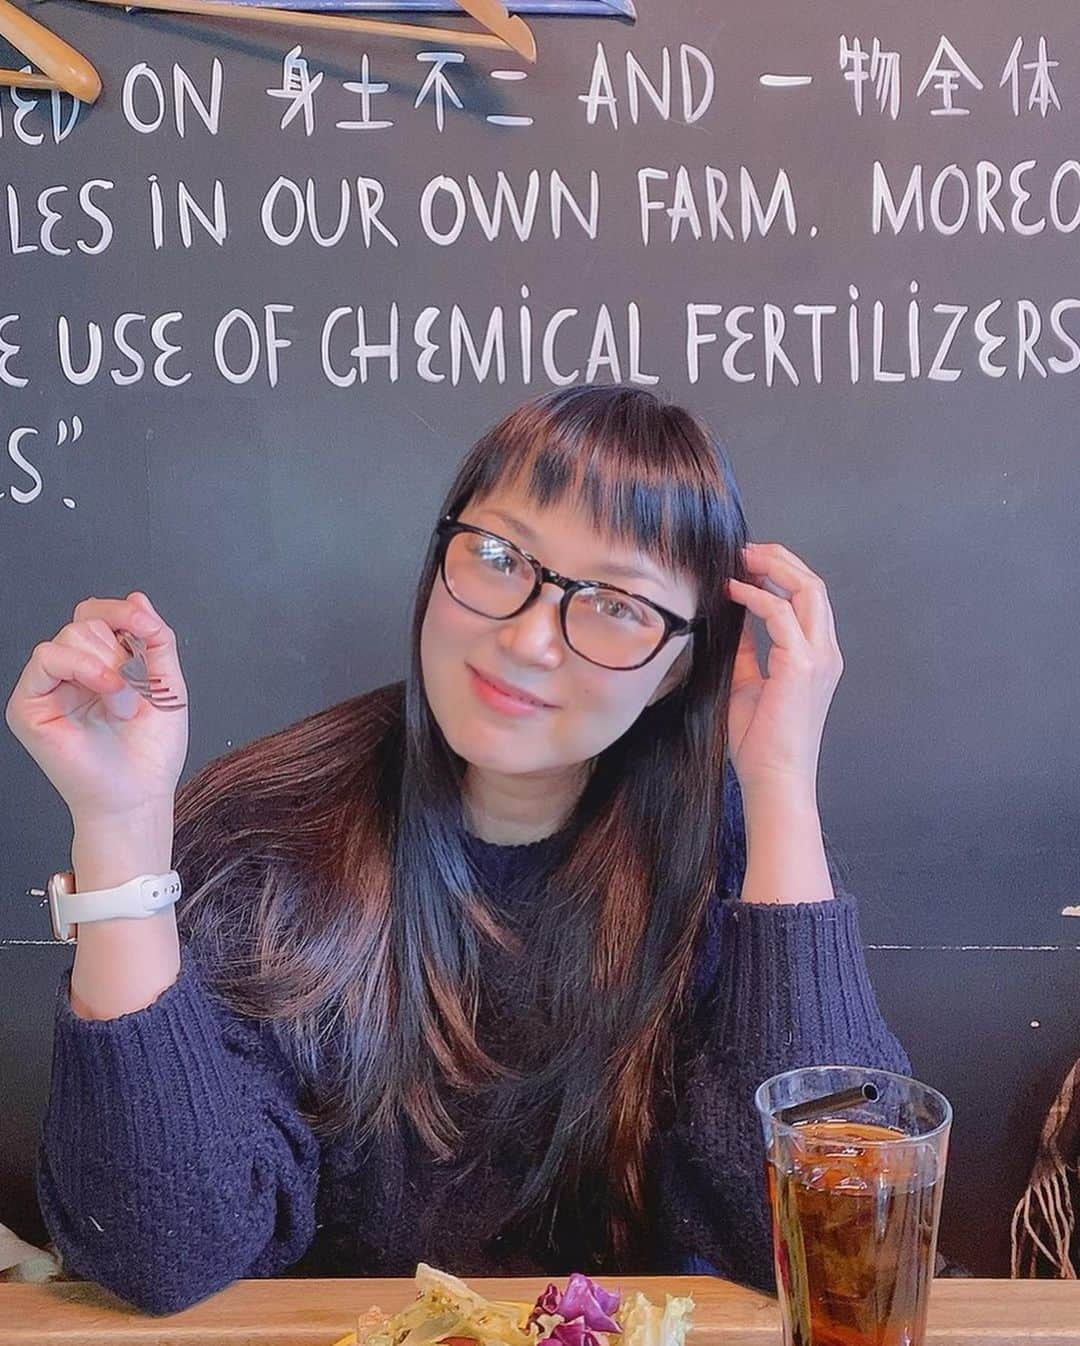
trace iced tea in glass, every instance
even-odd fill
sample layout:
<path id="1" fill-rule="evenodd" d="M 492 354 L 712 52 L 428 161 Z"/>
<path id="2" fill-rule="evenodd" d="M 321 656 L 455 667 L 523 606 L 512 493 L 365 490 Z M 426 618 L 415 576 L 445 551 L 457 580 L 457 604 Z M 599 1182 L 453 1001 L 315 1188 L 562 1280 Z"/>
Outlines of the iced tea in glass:
<path id="1" fill-rule="evenodd" d="M 786 1346 L 923 1346 L 951 1119 L 951 1106 L 940 1093 L 912 1079 L 883 1071 L 853 1067 L 812 1067 L 779 1074 L 761 1085 L 755 1096 L 765 1134 L 766 1175 L 773 1225 L 774 1260 Z M 786 1120 L 782 1114 L 802 1103 L 869 1084 L 878 1098 L 804 1120 Z"/>

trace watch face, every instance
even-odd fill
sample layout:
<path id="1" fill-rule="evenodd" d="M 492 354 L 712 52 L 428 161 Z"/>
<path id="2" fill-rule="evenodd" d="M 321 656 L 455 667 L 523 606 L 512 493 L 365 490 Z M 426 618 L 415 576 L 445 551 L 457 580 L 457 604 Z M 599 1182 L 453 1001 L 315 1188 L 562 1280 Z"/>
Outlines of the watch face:
<path id="1" fill-rule="evenodd" d="M 50 876 L 47 886 L 48 902 L 53 933 L 55 939 L 61 942 L 74 943 L 76 939 L 75 932 L 76 927 L 68 923 L 62 918 L 59 907 L 59 898 L 73 894 L 75 890 L 73 871 L 60 871 Z"/>

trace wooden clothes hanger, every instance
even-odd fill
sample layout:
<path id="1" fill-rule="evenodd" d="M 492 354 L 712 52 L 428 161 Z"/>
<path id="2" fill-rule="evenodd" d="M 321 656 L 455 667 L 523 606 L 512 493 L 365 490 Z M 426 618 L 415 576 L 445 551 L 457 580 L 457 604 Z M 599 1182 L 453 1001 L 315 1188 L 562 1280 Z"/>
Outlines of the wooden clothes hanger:
<path id="1" fill-rule="evenodd" d="M 53 32 L 6 0 L 0 0 L 0 35 L 16 47 L 18 51 L 39 68 L 42 73 L 28 73 L 11 69 L 0 69 L 0 85 L 46 89 L 60 88 L 87 103 L 96 102 L 102 87 L 100 76 L 88 59 Z"/>
<path id="2" fill-rule="evenodd" d="M 259 21 L 282 26 L 328 29 L 348 33 L 367 33 L 422 42 L 438 41 L 455 44 L 503 50 L 508 46 L 531 63 L 536 61 L 536 44 L 530 28 L 519 16 L 511 17 L 501 0 L 456 0 L 457 4 L 488 31 L 480 33 L 463 30 L 358 18 L 319 12 L 284 10 L 258 4 L 236 4 L 221 0 L 88 0 L 88 2 L 127 8 L 160 10 L 177 13 Z"/>
<path id="3" fill-rule="evenodd" d="M 326 13 L 276 9 L 255 4 L 233 4 L 216 0 L 133 0 L 88 0 L 88 2 L 127 8 L 163 10 L 169 12 L 260 21 L 283 26 L 319 28 L 351 33 L 367 33 L 427 42 L 434 40 L 502 50 L 508 45 L 528 60 L 535 62 L 536 48 L 531 31 L 520 17 L 512 18 L 498 0 L 456 0 L 469 13 L 474 8 L 493 17 L 498 29 L 482 33 L 378 20 L 361 19 Z"/>
<path id="4" fill-rule="evenodd" d="M 537 54 L 534 36 L 527 23 L 519 16 L 511 17 L 501 0 L 456 0 L 457 4 L 479 23 L 500 38 L 515 51 L 531 63 L 535 63 Z"/>
<path id="5" fill-rule="evenodd" d="M 536 62 L 536 44 L 531 30 L 520 16 L 511 16 L 500 0 L 455 0 L 458 5 L 487 31 L 481 34 L 428 26 L 352 18 L 329 14 L 278 10 L 257 5 L 238 5 L 209 0 L 143 0 L 134 7 L 217 17 L 244 17 L 282 25 L 327 28 L 352 32 L 368 32 L 423 41 L 437 40 L 500 49 L 507 46 L 532 63 Z M 40 23 L 14 6 L 10 0 L 0 0 L 0 33 L 41 70 L 42 74 L 0 69 L 0 85 L 45 89 L 61 88 L 87 103 L 95 102 L 102 89 L 100 77 L 88 59 Z M 129 8 L 129 0 L 89 0 L 93 2 Z"/>

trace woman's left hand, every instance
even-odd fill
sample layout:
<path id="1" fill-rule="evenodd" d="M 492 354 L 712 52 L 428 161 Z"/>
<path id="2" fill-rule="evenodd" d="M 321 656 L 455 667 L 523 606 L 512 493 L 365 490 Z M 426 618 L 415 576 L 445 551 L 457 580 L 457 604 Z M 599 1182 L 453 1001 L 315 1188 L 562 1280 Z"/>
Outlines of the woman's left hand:
<path id="1" fill-rule="evenodd" d="M 794 553 L 778 543 L 750 543 L 745 552 L 745 564 L 753 582 L 730 580 L 727 595 L 764 621 L 771 643 L 767 658 L 767 676 L 761 675 L 749 618 L 745 620 L 736 657 L 728 721 L 729 751 L 742 793 L 760 797 L 778 791 L 796 799 L 815 800 L 818 759 L 826 715 L 844 666 L 825 582 Z M 766 579 L 786 592 L 781 597 L 762 587 Z"/>

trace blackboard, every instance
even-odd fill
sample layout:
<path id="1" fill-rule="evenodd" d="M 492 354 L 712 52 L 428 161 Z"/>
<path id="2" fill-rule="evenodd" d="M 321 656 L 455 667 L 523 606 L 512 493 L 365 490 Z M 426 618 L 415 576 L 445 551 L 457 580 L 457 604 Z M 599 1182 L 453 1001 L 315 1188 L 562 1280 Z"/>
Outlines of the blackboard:
<path id="1" fill-rule="evenodd" d="M 641 381 L 699 413 L 729 447 L 756 539 L 784 541 L 828 580 L 846 665 L 825 732 L 819 795 L 825 827 L 848 859 L 879 999 L 920 1074 L 954 1099 L 957 1117 L 942 1246 L 981 1275 L 1007 1272 L 1008 1217 L 1029 1168 L 1043 1110 L 1080 1045 L 1078 878 L 1080 699 L 1076 606 L 1080 357 L 1080 14 L 1069 4 L 912 3 L 640 1 L 637 19 L 530 15 L 540 55 L 533 66 L 508 53 L 268 28 L 66 3 L 34 9 L 99 66 L 105 93 L 92 108 L 28 92 L 0 92 L 0 540 L 4 598 L 0 672 L 9 689 L 34 644 L 59 630 L 80 598 L 144 588 L 177 631 L 193 704 L 187 776 L 223 750 L 402 673 L 410 591 L 440 496 L 461 453 L 494 419 L 558 379 Z M 43 1239 L 30 1176 L 47 1089 L 52 996 L 71 951 L 51 942 L 40 890 L 70 856 L 67 810 L 10 734 L 1 735 L 0 952 L 3 1222 Z"/>

